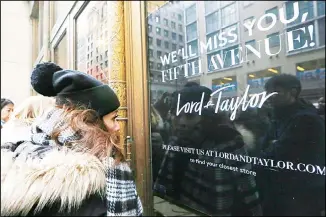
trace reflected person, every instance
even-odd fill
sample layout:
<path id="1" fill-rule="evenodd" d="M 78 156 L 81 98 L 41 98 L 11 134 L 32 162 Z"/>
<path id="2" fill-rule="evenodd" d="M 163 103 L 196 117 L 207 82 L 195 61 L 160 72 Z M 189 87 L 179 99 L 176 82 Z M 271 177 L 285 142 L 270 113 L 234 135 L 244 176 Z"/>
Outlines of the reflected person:
<path id="1" fill-rule="evenodd" d="M 325 126 L 324 122 L 318 114 L 316 108 L 310 103 L 299 97 L 301 90 L 301 83 L 294 75 L 282 74 L 270 78 L 265 85 L 265 88 L 268 93 L 277 92 L 278 94 L 271 97 L 269 101 L 272 107 L 272 124 L 265 137 L 262 146 L 261 157 L 273 159 L 275 161 L 286 161 L 291 162 L 295 165 L 301 163 L 314 165 L 325 166 Z M 321 210 L 324 210 L 325 204 L 325 176 L 303 172 L 292 170 L 267 170 L 261 168 L 260 175 L 257 176 L 262 184 L 262 191 L 264 198 L 264 214 L 271 215 L 320 215 Z"/>
<path id="2" fill-rule="evenodd" d="M 209 154 L 198 152 L 196 151 L 200 149 L 210 152 L 220 152 L 247 155 L 247 153 L 242 135 L 237 131 L 228 117 L 223 113 L 216 114 L 212 108 L 203 109 L 201 116 L 196 113 L 185 113 L 183 112 L 176 116 L 177 99 L 173 99 L 172 115 L 174 113 L 172 125 L 175 130 L 175 136 L 171 137 L 169 145 L 182 147 L 193 148 L 194 152 L 190 153 L 177 152 L 173 151 L 166 151 L 165 157 L 162 162 L 160 171 L 155 183 L 155 190 L 175 200 L 206 214 L 215 216 L 244 215 L 262 215 L 262 212 L 256 187 L 254 176 L 245 174 L 227 169 L 220 168 L 221 164 L 250 170 L 252 165 L 220 158 Z M 186 87 L 179 92 L 181 97 L 179 108 L 191 101 L 200 102 L 203 91 L 205 94 L 203 105 L 206 105 L 210 98 L 211 90 L 203 86 L 196 85 Z M 210 161 L 214 166 L 206 166 Z M 191 158 L 195 163 L 190 162 Z"/>

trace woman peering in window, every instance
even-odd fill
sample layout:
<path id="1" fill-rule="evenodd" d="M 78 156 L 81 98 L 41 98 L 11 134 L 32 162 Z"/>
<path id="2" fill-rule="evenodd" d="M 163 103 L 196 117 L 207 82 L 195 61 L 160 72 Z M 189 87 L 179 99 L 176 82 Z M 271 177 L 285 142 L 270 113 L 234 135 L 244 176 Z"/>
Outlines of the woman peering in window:
<path id="1" fill-rule="evenodd" d="M 117 139 L 115 135 L 119 128 L 117 120 L 117 110 L 120 105 L 118 98 L 111 88 L 85 73 L 71 70 L 65 70 L 52 63 L 37 64 L 31 75 L 31 83 L 35 91 L 45 96 L 55 97 L 56 105 L 46 114 L 32 124 L 30 139 L 11 144 L 13 147 L 1 144 L 1 199 L 1 216 L 59 216 L 142 216 L 142 206 L 136 191 L 132 173 L 123 156 L 120 146 L 116 143 Z"/>

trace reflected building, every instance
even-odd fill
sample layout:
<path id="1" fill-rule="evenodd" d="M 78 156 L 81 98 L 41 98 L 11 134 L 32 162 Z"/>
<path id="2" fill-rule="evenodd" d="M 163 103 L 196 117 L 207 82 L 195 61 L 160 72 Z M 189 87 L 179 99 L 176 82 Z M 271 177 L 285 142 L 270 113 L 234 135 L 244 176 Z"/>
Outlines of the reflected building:
<path id="1" fill-rule="evenodd" d="M 172 81 L 162 81 L 162 70 L 168 70 L 178 66 L 180 62 L 171 63 L 163 65 L 162 58 L 172 52 L 184 48 L 185 41 L 184 36 L 184 11 L 180 4 L 174 4 L 167 2 L 164 4 L 155 4 L 152 2 L 149 8 L 147 20 L 148 22 L 148 59 L 149 73 L 150 71 L 151 92 L 152 102 L 154 102 L 161 97 L 164 92 L 172 93 L 174 91 L 185 84 L 186 79 L 176 79 Z"/>
<path id="2" fill-rule="evenodd" d="M 92 7 L 89 11 L 87 18 L 88 22 L 87 37 L 87 56 L 87 70 L 84 70 L 89 74 L 100 80 L 105 80 L 103 73 L 107 73 L 108 63 L 107 59 L 108 55 L 108 43 L 107 36 L 108 38 L 107 19 L 107 1 L 102 1 L 104 2 L 99 2 Z"/>
<path id="3" fill-rule="evenodd" d="M 251 85 L 250 93 L 262 92 L 265 83 L 271 76 L 281 73 L 295 74 L 301 80 L 303 88 L 302 96 L 310 100 L 315 101 L 325 93 L 325 56 L 324 52 L 325 40 L 325 3 L 320 1 L 298 1 L 299 17 L 292 23 L 285 25 L 280 20 L 280 9 L 284 8 L 286 18 L 290 19 L 294 12 L 294 2 L 276 1 L 266 2 L 244 1 L 209 1 L 203 2 L 197 1 L 192 3 L 188 2 L 184 9 L 185 21 L 185 36 L 187 49 L 191 48 L 194 55 L 188 58 L 187 62 L 195 62 L 195 72 L 187 78 L 191 81 L 195 81 L 215 90 L 232 83 L 233 87 L 225 91 L 224 97 L 232 97 L 243 93 L 249 83 Z M 257 27 L 258 20 L 266 13 L 276 14 L 277 19 L 275 25 L 267 31 L 260 31 Z M 314 30 L 311 36 L 308 32 L 301 34 L 295 30 L 312 24 Z M 262 27 L 273 25 L 273 21 L 269 16 L 259 21 Z M 219 35 L 223 32 L 236 34 L 236 39 L 231 34 L 224 36 L 229 40 L 226 44 L 219 40 Z M 285 35 L 293 30 L 293 50 L 289 46 L 289 40 Z M 245 23 L 249 24 L 255 19 L 255 24 L 250 32 L 244 27 Z M 274 55 L 267 55 L 265 41 L 268 37 L 269 43 L 269 52 Z M 249 45 L 260 52 L 260 57 L 249 49 Z M 216 58 L 216 54 L 223 58 L 223 67 Z M 308 13 L 305 22 L 300 22 L 304 13 Z M 218 64 L 214 66 L 211 62 L 213 57 Z M 239 58 L 232 59 L 232 51 L 235 56 L 239 54 Z M 306 41 L 310 46 L 301 49 Z M 215 44 L 223 44 L 221 47 Z M 296 40 L 300 36 L 300 41 Z"/>

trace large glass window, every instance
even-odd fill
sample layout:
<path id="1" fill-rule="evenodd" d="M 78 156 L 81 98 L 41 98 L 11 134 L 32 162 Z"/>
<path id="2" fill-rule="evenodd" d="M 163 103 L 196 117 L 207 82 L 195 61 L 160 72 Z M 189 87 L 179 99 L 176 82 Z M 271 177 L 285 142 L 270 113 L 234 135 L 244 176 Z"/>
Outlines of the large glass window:
<path id="1" fill-rule="evenodd" d="M 90 1 L 87 5 L 76 19 L 76 61 L 75 66 L 77 70 L 89 73 L 90 74 L 100 80 L 107 82 L 106 77 L 108 70 L 108 46 L 109 40 L 105 36 L 108 30 L 107 25 L 108 21 L 107 16 L 108 11 L 104 8 L 107 8 L 107 3 L 98 1 Z M 148 39 L 150 44 L 151 39 L 149 37 Z"/>
<path id="2" fill-rule="evenodd" d="M 236 95 L 237 87 L 236 76 L 226 76 L 228 77 L 224 77 L 212 80 L 212 90 L 215 91 L 221 88 L 225 88 L 224 90 L 224 93 L 227 95 L 223 97 L 225 98 L 228 97 L 232 96 L 231 97 Z M 213 100 L 216 101 L 216 97 L 213 97 Z M 224 87 L 228 87 L 226 88 Z"/>
<path id="3" fill-rule="evenodd" d="M 259 1 L 171 1 L 166 3 L 146 16 L 158 14 L 171 25 L 153 24 L 153 32 L 156 27 L 162 28 L 162 36 L 148 33 L 148 40 L 155 40 L 153 44 L 148 46 L 148 53 L 154 52 L 154 58 L 147 57 L 150 82 L 148 87 L 151 94 L 148 104 L 151 114 L 149 118 L 151 149 L 152 183 L 154 194 L 154 209 L 159 216 L 287 216 L 307 214 L 307 216 L 322 215 L 325 208 L 324 202 L 325 176 L 325 127 L 324 122 L 325 108 L 323 102 L 325 94 L 325 19 L 324 1 L 298 1 L 299 12 L 294 6 L 295 1 Z M 290 20 L 294 14 L 299 16 L 294 22 L 285 25 L 284 20 Z M 163 29 L 170 32 L 169 40 L 163 36 Z M 276 22 L 265 15 L 271 13 L 277 17 Z M 162 45 L 158 46 L 155 41 L 163 38 Z M 243 24 L 253 24 L 249 31 Z M 163 18 L 162 11 L 167 12 Z M 185 16 L 179 20 L 179 15 Z"/>
<path id="4" fill-rule="evenodd" d="M 247 82 L 250 87 L 249 93 L 251 94 L 255 93 L 259 93 L 263 91 L 264 91 L 264 86 L 269 79 L 274 76 L 277 75 L 281 74 L 281 67 L 277 66 L 277 67 L 266 68 L 262 70 L 248 73 L 247 76 Z"/>

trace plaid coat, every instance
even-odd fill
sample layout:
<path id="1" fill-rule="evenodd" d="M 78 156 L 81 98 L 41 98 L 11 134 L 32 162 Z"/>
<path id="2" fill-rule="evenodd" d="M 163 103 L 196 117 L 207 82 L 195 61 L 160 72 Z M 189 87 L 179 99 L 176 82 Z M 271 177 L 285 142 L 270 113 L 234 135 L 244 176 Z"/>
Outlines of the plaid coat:
<path id="1" fill-rule="evenodd" d="M 24 131 L 20 128 L 20 133 L 16 136 L 14 126 L 10 133 L 9 129 L 6 132 L 11 134 L 13 142 L 7 141 L 1 144 L 1 216 L 24 216 L 28 215 L 37 216 L 142 216 L 142 205 L 136 190 L 132 172 L 126 163 L 114 164 L 114 160 L 111 158 L 102 161 L 93 155 L 68 148 L 62 145 L 75 139 L 78 135 L 69 127 L 59 135 L 59 145 L 50 138 L 51 133 L 56 126 L 64 124 L 60 119 L 62 112 L 60 109 L 54 109 L 48 113 L 46 117 L 42 118 L 34 123 L 31 127 L 26 127 Z M 26 138 L 31 138 L 27 142 Z"/>

